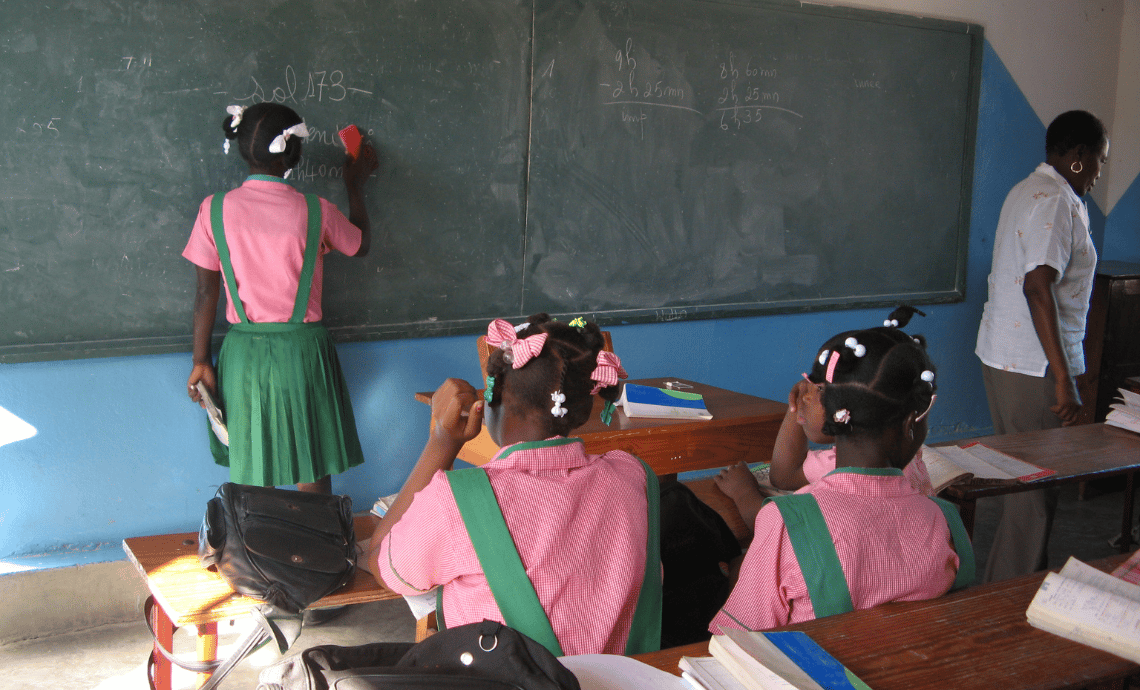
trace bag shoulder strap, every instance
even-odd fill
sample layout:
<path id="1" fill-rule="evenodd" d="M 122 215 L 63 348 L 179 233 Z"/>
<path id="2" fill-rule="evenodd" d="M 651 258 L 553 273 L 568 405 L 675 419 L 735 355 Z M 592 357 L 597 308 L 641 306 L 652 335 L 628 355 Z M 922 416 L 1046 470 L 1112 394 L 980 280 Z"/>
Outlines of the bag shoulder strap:
<path id="1" fill-rule="evenodd" d="M 957 590 L 973 584 L 976 574 L 976 562 L 973 547 L 957 506 L 948 501 L 935 497 L 930 498 L 940 507 L 946 519 L 953 541 L 954 548 L 959 558 L 959 567 L 951 590 Z"/>
<path id="2" fill-rule="evenodd" d="M 810 494 L 792 494 L 769 499 L 775 503 L 784 521 L 792 547 L 806 584 L 816 618 L 854 611 L 849 587 L 830 533 L 816 499 Z"/>
<path id="3" fill-rule="evenodd" d="M 249 323 L 238 293 L 238 288 L 225 235 L 223 217 L 224 193 L 215 193 L 211 202 L 211 228 L 213 232 L 215 244 L 231 302 L 241 323 Z"/>
<path id="4" fill-rule="evenodd" d="M 661 643 L 662 613 L 662 588 L 660 542 L 660 491 L 658 478 L 649 465 L 639 459 L 646 474 L 647 532 L 645 570 L 625 650 L 626 656 L 659 650 Z"/>
<path id="5" fill-rule="evenodd" d="M 563 652 L 534 587 L 526 573 L 493 491 L 486 471 L 479 467 L 450 471 L 446 474 L 459 511 L 489 586 L 507 625 L 529 636 L 556 656 L 563 656 Z"/>

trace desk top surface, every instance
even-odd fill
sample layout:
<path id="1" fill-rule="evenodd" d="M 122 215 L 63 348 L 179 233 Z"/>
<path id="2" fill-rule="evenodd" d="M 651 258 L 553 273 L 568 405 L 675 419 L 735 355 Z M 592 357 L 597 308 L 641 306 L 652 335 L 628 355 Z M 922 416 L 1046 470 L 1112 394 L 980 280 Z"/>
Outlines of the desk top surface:
<path id="1" fill-rule="evenodd" d="M 128 538 L 123 541 L 124 551 L 146 581 L 148 588 L 176 626 L 212 622 L 240 616 L 260 604 L 257 600 L 236 594 L 217 573 L 202 568 L 198 561 L 198 533 L 182 533 Z M 313 605 L 319 607 L 353 604 L 395 598 L 400 596 L 378 583 L 370 573 L 358 568 L 349 584 Z M 354 525 L 357 539 L 367 538 L 373 530 L 373 519 L 368 516 L 356 517 Z"/>
<path id="2" fill-rule="evenodd" d="M 626 416 L 620 405 L 615 411 L 609 427 L 600 421 L 600 414 L 605 402 L 595 395 L 593 410 L 589 421 L 574 432 L 574 436 L 585 437 L 602 434 L 609 436 L 620 435 L 624 432 L 635 433 L 665 429 L 675 429 L 687 427 L 705 428 L 737 424 L 743 419 L 756 418 L 782 420 L 787 404 L 676 377 L 657 377 L 631 380 L 626 383 L 665 388 L 667 383 L 678 383 L 688 387 L 679 390 L 701 394 L 705 400 L 706 407 L 713 416 L 712 420 L 690 419 L 633 418 Z M 432 392 L 420 392 L 415 394 L 416 400 L 431 405 Z"/>
<path id="3" fill-rule="evenodd" d="M 959 499 L 970 499 L 1028 489 L 1033 489 L 1077 481 L 1084 481 L 1121 475 L 1140 470 L 1140 434 L 1099 423 L 1045 430 L 983 437 L 961 441 L 959 445 L 972 442 L 978 442 L 1032 464 L 1057 471 L 1055 475 L 1031 482 L 1014 484 L 975 483 L 967 482 L 946 487 L 945 493 Z"/>
<path id="4" fill-rule="evenodd" d="M 779 630 L 802 630 L 875 690 L 951 687 L 957 690 L 989 690 L 1012 688 L 1041 690 L 1086 686 L 1096 682 L 1120 679 L 1140 671 L 1136 663 L 1033 628 L 1027 623 L 1025 613 L 1044 576 L 1044 572 L 1000 582 L 977 586 L 928 601 L 891 603 L 874 608 L 788 626 Z M 636 656 L 641 661 L 676 675 L 680 656 L 708 656 L 707 643 L 696 644 Z M 1091 564 L 1107 571 L 1124 561 L 1124 554 L 1095 561 Z"/>

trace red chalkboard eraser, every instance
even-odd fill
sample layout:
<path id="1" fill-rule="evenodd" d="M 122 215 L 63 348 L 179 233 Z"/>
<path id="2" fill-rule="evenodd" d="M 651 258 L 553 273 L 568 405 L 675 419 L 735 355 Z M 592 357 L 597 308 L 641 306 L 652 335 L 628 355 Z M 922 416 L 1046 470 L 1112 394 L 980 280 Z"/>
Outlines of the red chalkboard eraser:
<path id="1" fill-rule="evenodd" d="M 362 141 L 362 137 L 360 132 L 356 125 L 350 125 L 340 130 L 338 133 L 349 155 L 355 157 L 359 152 L 360 146 Z"/>

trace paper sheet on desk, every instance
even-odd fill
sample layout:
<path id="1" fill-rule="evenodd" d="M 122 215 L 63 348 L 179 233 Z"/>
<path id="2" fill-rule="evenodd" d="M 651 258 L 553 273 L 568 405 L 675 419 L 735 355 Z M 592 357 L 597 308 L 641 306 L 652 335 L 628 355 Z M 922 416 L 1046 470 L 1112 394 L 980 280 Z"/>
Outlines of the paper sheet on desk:
<path id="1" fill-rule="evenodd" d="M 632 658 L 618 655 L 598 654 L 566 656 L 559 659 L 578 679 L 582 690 L 639 690 L 646 688 L 665 690 L 694 690 L 679 677 L 653 667 Z"/>

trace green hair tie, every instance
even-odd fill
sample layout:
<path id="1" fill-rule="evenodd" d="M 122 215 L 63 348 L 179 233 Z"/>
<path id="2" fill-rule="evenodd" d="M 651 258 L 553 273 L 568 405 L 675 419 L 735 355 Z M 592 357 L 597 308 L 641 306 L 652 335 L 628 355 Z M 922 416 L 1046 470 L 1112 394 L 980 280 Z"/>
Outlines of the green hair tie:
<path id="1" fill-rule="evenodd" d="M 582 317 L 578 317 L 574 319 L 568 324 L 572 327 L 581 328 L 586 328 L 586 320 Z"/>
<path id="2" fill-rule="evenodd" d="M 495 377 L 488 375 L 486 378 L 486 385 L 483 393 L 483 397 L 486 403 L 491 404 L 494 394 L 493 390 L 495 382 Z"/>
<path id="3" fill-rule="evenodd" d="M 606 426 L 610 426 L 613 414 L 616 408 L 615 403 L 607 400 L 600 415 L 601 420 Z"/>

